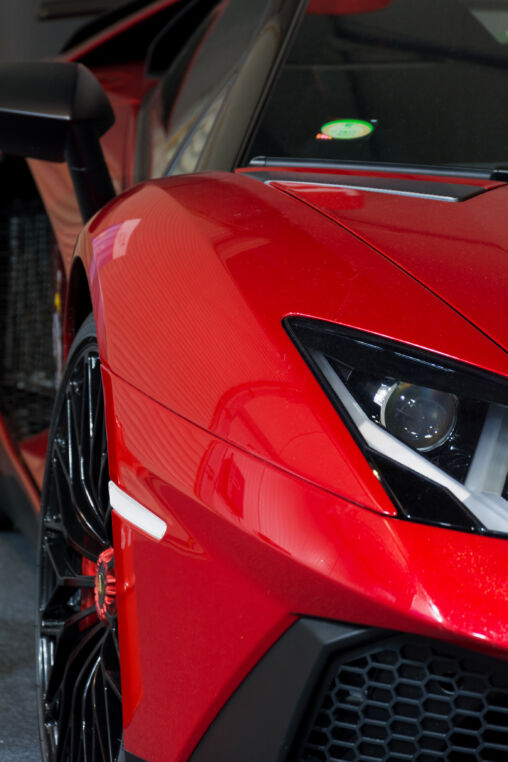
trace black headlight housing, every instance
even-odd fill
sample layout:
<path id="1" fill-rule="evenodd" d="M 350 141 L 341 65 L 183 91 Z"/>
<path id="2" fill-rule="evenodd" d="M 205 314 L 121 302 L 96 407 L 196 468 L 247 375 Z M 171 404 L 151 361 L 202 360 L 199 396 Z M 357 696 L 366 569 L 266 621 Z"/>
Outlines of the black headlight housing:
<path id="1" fill-rule="evenodd" d="M 508 379 L 392 341 L 322 321 L 298 317 L 284 319 L 285 328 L 356 440 L 375 473 L 395 504 L 401 517 L 464 531 L 493 534 L 508 534 Z"/>

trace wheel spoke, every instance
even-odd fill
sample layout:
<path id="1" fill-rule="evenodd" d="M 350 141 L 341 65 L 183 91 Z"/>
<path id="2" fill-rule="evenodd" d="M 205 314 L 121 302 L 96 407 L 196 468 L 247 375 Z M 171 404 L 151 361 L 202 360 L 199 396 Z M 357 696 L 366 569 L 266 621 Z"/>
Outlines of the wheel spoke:
<path id="1" fill-rule="evenodd" d="M 62 520 L 72 543 L 76 545 L 78 550 L 85 555 L 91 551 L 98 556 L 98 548 L 102 549 L 108 545 L 103 532 L 92 523 L 92 518 L 86 510 L 87 505 L 82 507 L 83 501 L 75 493 L 76 484 L 70 474 L 66 471 L 63 456 L 57 446 L 56 451 L 57 462 L 53 464 L 55 468 L 55 483 L 57 488 Z M 83 539 L 79 540 L 80 534 Z"/>
<path id="2" fill-rule="evenodd" d="M 91 692 L 91 686 L 93 678 L 93 670 L 89 675 L 83 690 L 81 698 L 81 734 L 83 749 L 84 762 L 93 762 L 96 758 L 95 752 L 96 740 L 93 707 L 93 700 Z"/>
<path id="3" fill-rule="evenodd" d="M 63 709 L 59 722 L 64 731 L 61 746 L 59 742 L 59 753 L 58 762 L 65 759 L 64 754 L 70 743 L 72 752 L 72 746 L 73 734 L 75 734 L 75 724 L 73 721 L 75 714 L 76 699 L 78 691 L 82 690 L 82 686 L 83 678 L 94 672 L 97 661 L 99 658 L 98 653 L 100 650 L 101 640 L 94 643 L 94 645 L 74 680 L 67 672 L 68 680 L 65 680 L 62 692 L 61 704 Z M 71 755 L 68 762 L 74 761 Z"/>
<path id="4" fill-rule="evenodd" d="M 116 698 L 121 702 L 120 671 L 120 661 L 117 637 L 115 631 L 110 631 L 102 646 L 103 654 L 103 658 L 101 667 L 104 680 L 112 690 Z"/>
<path id="5" fill-rule="evenodd" d="M 52 473 L 52 482 L 51 486 L 54 491 L 54 496 L 60 516 L 60 522 L 67 540 L 79 552 L 85 554 L 86 552 L 83 541 L 83 530 L 80 526 L 73 512 L 67 507 L 71 507 L 74 503 L 74 498 L 71 481 L 68 474 L 65 462 L 58 446 L 56 444 L 51 463 Z"/>
<path id="6" fill-rule="evenodd" d="M 44 635 L 52 636 L 59 635 L 64 631 L 70 632 L 72 627 L 77 626 L 82 622 L 95 613 L 96 613 L 95 606 L 81 609 L 77 611 L 72 610 L 67 617 L 63 612 L 60 617 L 50 618 L 42 618 L 40 623 L 41 631 Z"/>
<path id="7" fill-rule="evenodd" d="M 84 519 L 84 510 L 82 510 L 82 518 L 89 526 L 91 531 L 102 541 L 106 540 L 103 524 L 93 492 L 90 488 L 89 470 L 91 458 L 90 447 L 90 431 L 87 420 L 80 415 L 76 405 L 76 392 L 73 388 L 69 394 L 67 406 L 68 412 L 67 430 L 71 453 L 70 460 L 74 469 L 69 471 L 74 489 L 78 491 L 81 499 L 77 501 L 78 505 L 83 505 L 89 520 Z M 81 446 L 82 442 L 86 443 L 87 465 L 83 456 Z M 78 431 L 78 418 L 81 422 L 82 430 Z M 87 405 L 82 403 L 82 409 L 86 409 Z"/>
<path id="8" fill-rule="evenodd" d="M 107 705 L 105 699 L 102 681 L 102 677 L 100 669 L 100 663 L 98 660 L 92 684 L 92 691 L 94 707 L 94 722 L 102 760 L 109 762 L 112 758 L 111 749 L 110 726 Z M 101 714 L 101 720 L 99 720 L 99 710 Z"/>
<path id="9" fill-rule="evenodd" d="M 63 540 L 49 539 L 47 536 L 44 541 L 44 546 L 49 560 L 52 566 L 56 576 L 58 586 L 69 587 L 90 588 L 94 588 L 94 577 L 90 575 L 83 575 L 76 571 L 66 556 L 67 549 Z"/>
<path id="10" fill-rule="evenodd" d="M 75 386 L 75 382 L 71 382 L 66 397 L 66 413 L 67 439 L 69 454 L 69 473 L 75 478 L 77 469 L 79 468 L 82 453 L 81 449 L 82 445 L 82 431 L 77 396 L 77 390 Z"/>
<path id="11" fill-rule="evenodd" d="M 70 382 L 68 391 L 66 395 L 66 429 L 68 448 L 69 476 L 75 491 L 79 496 L 78 504 L 83 503 L 92 524 L 91 530 L 102 539 L 106 539 L 103 522 L 96 496 L 96 484 L 90 470 L 93 459 L 93 454 L 91 445 L 96 418 L 91 407 L 96 404 L 99 424 L 103 421 L 104 417 L 102 390 L 99 383 L 93 385 L 91 377 L 91 365 L 93 357 L 84 362 L 80 378 L 75 378 Z M 95 391 L 95 398 L 92 402 L 92 395 Z M 100 373 L 98 364 L 96 370 Z"/>
<path id="12" fill-rule="evenodd" d="M 73 752 L 72 760 L 77 756 L 77 752 L 83 750 L 84 745 L 83 740 L 86 736 L 86 729 L 82 724 L 83 712 L 86 696 L 94 679 L 97 669 L 100 669 L 101 661 L 100 653 L 104 637 L 98 643 L 99 656 L 96 649 L 81 670 L 73 690 L 71 709 L 71 748 Z M 79 727 L 79 733 L 76 732 L 76 726 Z M 76 750 L 76 744 L 78 744 L 78 748 Z"/>
<path id="13" fill-rule="evenodd" d="M 111 509 L 108 492 L 109 477 L 104 405 L 99 358 L 96 347 L 88 338 L 81 349 L 73 350 L 56 405 L 41 516 L 42 521 L 39 584 L 39 656 L 38 661 L 42 734 L 45 759 L 49 762 L 118 762 L 122 736 L 120 665 L 115 602 L 104 596 L 106 579 L 114 578 L 114 559 L 111 530 Z"/>
<path id="14" fill-rule="evenodd" d="M 111 538 L 111 531 L 110 516 L 111 510 L 109 502 L 109 477 L 107 443 L 103 399 L 101 395 L 96 417 L 94 421 L 93 436 L 91 443 L 91 461 L 93 482 L 96 486 L 96 499 L 105 530 Z"/>
<path id="15" fill-rule="evenodd" d="M 52 670 L 46 693 L 46 703 L 50 707 L 63 689 L 66 680 L 76 661 L 86 656 L 87 649 L 93 645 L 93 639 L 104 630 L 100 622 L 81 632 L 78 627 L 77 632 L 71 631 L 69 627 L 60 629 L 57 639 Z M 95 612 L 95 608 L 85 610 L 89 616 Z"/>
<path id="16" fill-rule="evenodd" d="M 98 400 L 92 400 L 93 392 L 92 386 L 93 382 L 93 377 L 92 379 L 94 358 L 92 357 L 87 357 L 83 370 L 83 394 L 82 417 L 82 422 L 81 429 L 83 433 L 83 441 L 90 451 L 90 444 L 93 435 L 94 421 L 94 405 L 97 409 L 99 404 Z"/>

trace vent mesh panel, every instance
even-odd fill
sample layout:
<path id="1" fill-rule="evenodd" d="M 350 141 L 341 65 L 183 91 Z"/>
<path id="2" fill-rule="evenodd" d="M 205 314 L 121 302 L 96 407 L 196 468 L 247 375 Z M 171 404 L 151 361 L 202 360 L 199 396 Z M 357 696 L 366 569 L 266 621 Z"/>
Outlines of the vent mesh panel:
<path id="1" fill-rule="evenodd" d="M 56 374 L 52 336 L 53 304 L 53 256 L 56 246 L 47 216 L 40 202 L 16 203 L 0 212 L 0 410 L 4 415 L 12 436 L 17 441 L 48 428 L 55 388 Z"/>
<path id="2" fill-rule="evenodd" d="M 443 759 L 452 762 L 508 762 L 508 663 L 503 662 L 440 643 L 405 636 L 371 643 L 353 652 L 345 653 L 332 664 L 324 679 L 321 692 L 309 712 L 309 722 L 296 758 L 302 762 L 333 762 L 345 760 L 359 762 L 399 761 L 432 762 Z"/>

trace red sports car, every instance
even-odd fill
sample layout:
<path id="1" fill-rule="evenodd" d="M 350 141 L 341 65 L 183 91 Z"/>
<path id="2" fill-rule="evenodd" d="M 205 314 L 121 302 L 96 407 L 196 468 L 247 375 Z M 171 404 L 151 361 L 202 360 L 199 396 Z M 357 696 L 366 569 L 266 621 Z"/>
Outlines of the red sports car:
<path id="1" fill-rule="evenodd" d="M 0 485 L 6 510 L 27 531 L 40 524 L 37 677 L 43 760 L 54 762 L 169 762 L 506 761 L 508 757 L 508 39 L 508 1 L 448 0 L 159 0 L 131 3 L 81 29 L 57 62 L 3 64 L 0 70 L 1 225 L 0 269 Z"/>

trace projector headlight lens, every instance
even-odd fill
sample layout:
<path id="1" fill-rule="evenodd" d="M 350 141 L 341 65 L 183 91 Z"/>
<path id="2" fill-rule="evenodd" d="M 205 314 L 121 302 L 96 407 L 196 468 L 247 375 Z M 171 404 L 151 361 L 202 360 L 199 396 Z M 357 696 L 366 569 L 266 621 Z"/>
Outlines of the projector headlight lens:
<path id="1" fill-rule="evenodd" d="M 457 420 L 457 399 L 455 395 L 405 382 L 399 382 L 392 385 L 387 391 L 380 410 L 380 422 L 388 431 L 399 439 L 420 452 L 429 452 L 438 448 L 448 440 L 453 433 Z"/>
<path id="2" fill-rule="evenodd" d="M 471 531 L 508 534 L 508 383 L 506 378 L 392 341 L 320 321 L 303 318 L 288 318 L 285 322 L 286 329 L 347 425 L 402 516 L 424 522 Z"/>

